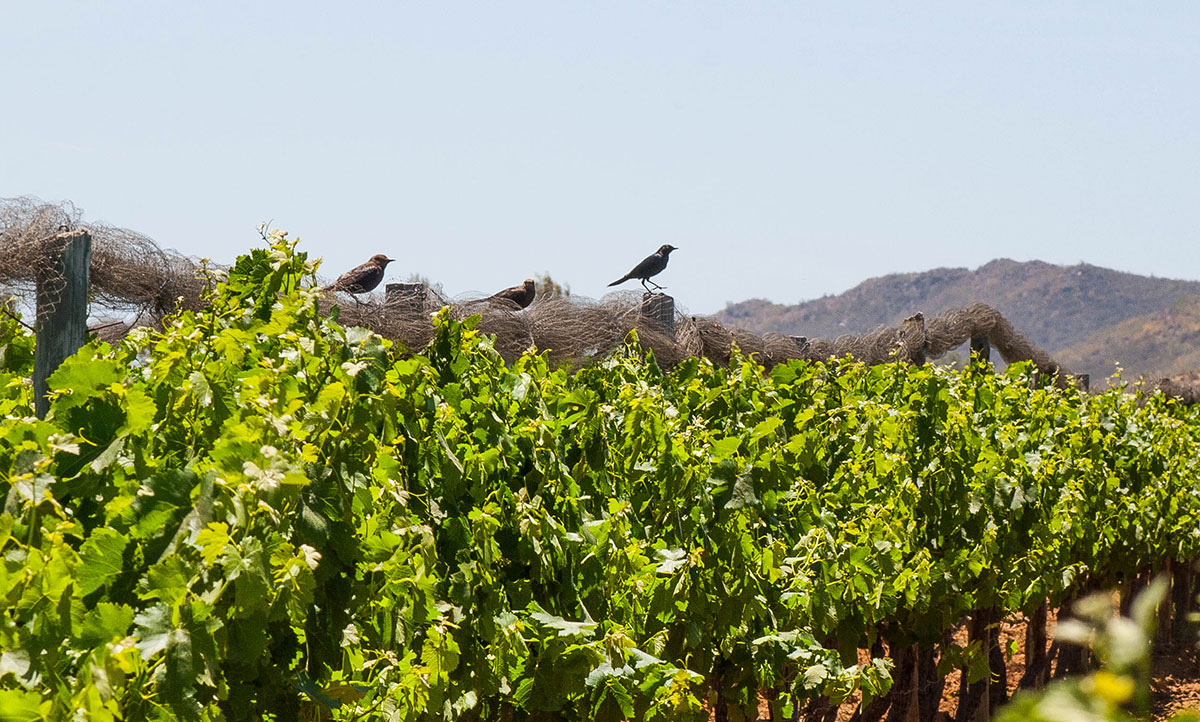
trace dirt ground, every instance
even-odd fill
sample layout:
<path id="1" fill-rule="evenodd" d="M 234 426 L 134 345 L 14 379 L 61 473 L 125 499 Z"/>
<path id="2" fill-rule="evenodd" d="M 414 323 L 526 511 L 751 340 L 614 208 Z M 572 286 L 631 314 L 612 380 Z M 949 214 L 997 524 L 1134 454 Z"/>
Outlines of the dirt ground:
<path id="1" fill-rule="evenodd" d="M 1152 692 L 1155 720 L 1166 720 L 1175 712 L 1183 710 L 1200 710 L 1200 655 L 1195 646 L 1180 646 L 1169 652 L 1155 654 L 1152 663 L 1153 675 Z"/>
<path id="2" fill-rule="evenodd" d="M 1183 710 L 1200 710 L 1200 653 L 1195 644 L 1178 644 L 1153 654 L 1152 677 L 1153 718 L 1155 722 L 1166 722 L 1176 712 Z M 1007 661 L 1007 678 L 1010 698 L 1024 670 L 1025 652 L 1025 620 L 1006 620 L 1001 627 L 1001 641 L 1005 648 L 1015 639 L 1018 649 Z M 929 722 L 951 722 L 958 702 L 960 674 L 954 671 L 947 679 L 938 717 Z M 837 719 L 841 722 L 849 720 L 859 705 L 857 696 L 841 706 Z M 769 712 L 765 700 L 760 700 L 759 719 L 769 720 Z M 960 629 L 954 639 L 959 643 L 966 643 L 966 629 Z M 1054 618 L 1052 613 L 1048 623 L 1048 636 L 1053 639 Z M 867 653 L 860 650 L 860 661 L 866 661 Z"/>

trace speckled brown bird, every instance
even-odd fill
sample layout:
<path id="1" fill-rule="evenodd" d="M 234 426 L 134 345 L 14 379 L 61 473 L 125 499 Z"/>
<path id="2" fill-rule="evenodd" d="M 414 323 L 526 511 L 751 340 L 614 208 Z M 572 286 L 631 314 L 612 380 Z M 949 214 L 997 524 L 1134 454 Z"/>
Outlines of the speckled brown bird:
<path id="1" fill-rule="evenodd" d="M 533 301 L 535 297 L 535 283 L 533 279 L 525 279 L 522 285 L 507 288 L 491 296 L 486 300 L 493 301 L 505 300 L 515 303 L 519 309 L 527 308 Z"/>
<path id="2" fill-rule="evenodd" d="M 366 293 L 376 288 L 383 278 L 386 265 L 396 260 L 389 258 L 383 254 L 376 254 L 366 262 L 342 274 L 329 289 L 333 291 L 341 291 L 352 294 Z"/>

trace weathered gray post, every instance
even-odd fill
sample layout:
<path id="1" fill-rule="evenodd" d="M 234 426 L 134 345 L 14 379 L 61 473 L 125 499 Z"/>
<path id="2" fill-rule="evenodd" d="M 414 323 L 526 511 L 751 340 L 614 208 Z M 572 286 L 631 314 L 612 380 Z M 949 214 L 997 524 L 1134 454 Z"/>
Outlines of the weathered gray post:
<path id="1" fill-rule="evenodd" d="M 424 283 L 417 282 L 413 283 L 390 283 L 385 286 L 385 306 L 398 311 L 406 315 L 418 315 L 424 312 L 427 298 L 427 289 Z"/>
<path id="2" fill-rule="evenodd" d="M 798 335 L 789 336 L 795 344 L 801 359 L 808 359 L 811 351 L 811 347 L 809 339 L 806 336 Z"/>
<path id="3" fill-rule="evenodd" d="M 675 323 L 674 302 L 672 297 L 659 293 L 647 293 L 643 297 L 640 313 L 642 317 L 648 319 L 656 329 L 672 337 L 675 335 Z"/>
<path id="4" fill-rule="evenodd" d="M 43 241 L 44 264 L 36 272 L 35 364 L 33 378 L 35 398 L 35 413 L 42 419 L 49 410 L 47 379 L 64 360 L 76 352 L 86 342 L 91 236 L 86 230 L 58 234 Z"/>

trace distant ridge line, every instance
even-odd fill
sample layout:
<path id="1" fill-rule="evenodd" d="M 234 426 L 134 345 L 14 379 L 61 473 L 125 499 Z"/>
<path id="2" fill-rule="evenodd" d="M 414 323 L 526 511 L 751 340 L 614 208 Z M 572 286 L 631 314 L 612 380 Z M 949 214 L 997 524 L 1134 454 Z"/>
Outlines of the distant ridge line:
<path id="1" fill-rule="evenodd" d="M 1129 320 L 1174 309 L 1183 299 L 1200 298 L 1200 281 L 1153 278 L 1084 264 L 1061 266 L 1039 261 L 1021 262 L 1000 258 L 973 270 L 962 268 L 938 268 L 922 272 L 889 275 L 868 279 L 843 293 L 787 306 L 757 299 L 731 304 L 715 315 L 720 321 L 761 333 L 772 332 L 833 338 L 846 333 L 863 334 L 880 325 L 897 326 L 908 309 L 935 311 L 964 307 L 979 301 L 993 307 L 1034 342 L 1057 359 L 1097 379 L 1109 376 L 1119 361 L 1127 373 L 1166 376 L 1196 368 L 1175 366 L 1182 339 L 1166 338 L 1158 350 L 1150 337 L 1136 349 L 1124 348 L 1112 338 L 1099 335 Z M 1072 346 L 1089 351 L 1065 353 Z"/>

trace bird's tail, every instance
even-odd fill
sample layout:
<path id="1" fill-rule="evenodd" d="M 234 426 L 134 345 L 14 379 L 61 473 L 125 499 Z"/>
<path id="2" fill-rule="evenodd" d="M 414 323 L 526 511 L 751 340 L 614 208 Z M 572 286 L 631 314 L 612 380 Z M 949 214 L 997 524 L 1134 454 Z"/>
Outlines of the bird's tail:
<path id="1" fill-rule="evenodd" d="M 618 285 L 628 280 L 631 277 L 627 275 L 607 285 L 610 287 Z"/>

